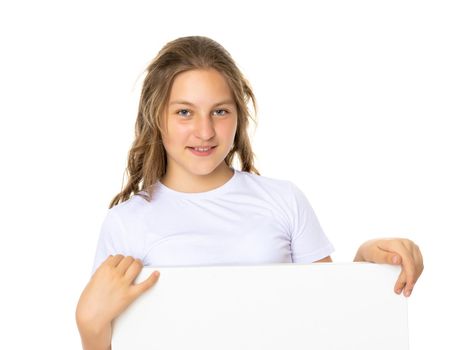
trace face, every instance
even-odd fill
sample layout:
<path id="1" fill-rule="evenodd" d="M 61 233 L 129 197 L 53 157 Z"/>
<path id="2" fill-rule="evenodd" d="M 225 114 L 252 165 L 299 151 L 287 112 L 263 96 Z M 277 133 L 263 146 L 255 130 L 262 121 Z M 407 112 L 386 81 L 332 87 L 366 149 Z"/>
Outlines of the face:
<path id="1" fill-rule="evenodd" d="M 187 180 L 195 176 L 209 175 L 229 168 L 224 161 L 232 146 L 237 126 L 237 109 L 231 91 L 224 77 L 217 71 L 213 69 L 202 70 L 196 69 L 178 74 L 174 80 L 167 108 L 167 133 L 163 134 L 162 139 L 167 155 L 167 177 Z M 210 147 L 206 153 L 202 150 L 196 151 L 197 147 Z"/>

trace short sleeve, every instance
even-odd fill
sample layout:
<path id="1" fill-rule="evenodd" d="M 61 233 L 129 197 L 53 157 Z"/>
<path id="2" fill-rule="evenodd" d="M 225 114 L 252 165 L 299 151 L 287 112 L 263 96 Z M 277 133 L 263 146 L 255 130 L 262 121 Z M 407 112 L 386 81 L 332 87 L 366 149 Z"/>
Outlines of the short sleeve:
<path id="1" fill-rule="evenodd" d="M 292 189 L 293 196 L 292 201 L 292 212 L 291 241 L 292 259 L 294 263 L 310 263 L 319 260 L 328 256 L 334 251 L 334 247 L 330 242 L 322 229 L 313 209 L 303 192 L 294 184 L 290 182 Z"/>
<path id="2" fill-rule="evenodd" d="M 92 271 L 93 275 L 95 271 L 109 255 L 123 254 L 120 243 L 123 235 L 123 229 L 121 224 L 113 211 L 109 210 L 102 224 L 99 236 Z"/>

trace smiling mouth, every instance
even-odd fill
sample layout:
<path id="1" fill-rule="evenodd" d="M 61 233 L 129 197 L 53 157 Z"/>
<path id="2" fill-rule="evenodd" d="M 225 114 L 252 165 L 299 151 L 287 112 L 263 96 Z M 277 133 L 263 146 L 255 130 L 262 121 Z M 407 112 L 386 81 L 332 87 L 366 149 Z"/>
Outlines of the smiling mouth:
<path id="1" fill-rule="evenodd" d="M 198 156 L 208 156 L 212 154 L 217 146 L 212 146 L 214 147 L 198 148 L 192 147 L 188 147 L 192 153 Z"/>
<path id="2" fill-rule="evenodd" d="M 195 149 L 199 151 L 208 151 L 217 147 L 218 146 L 210 146 L 208 147 L 189 147 L 187 148 L 194 149 Z"/>

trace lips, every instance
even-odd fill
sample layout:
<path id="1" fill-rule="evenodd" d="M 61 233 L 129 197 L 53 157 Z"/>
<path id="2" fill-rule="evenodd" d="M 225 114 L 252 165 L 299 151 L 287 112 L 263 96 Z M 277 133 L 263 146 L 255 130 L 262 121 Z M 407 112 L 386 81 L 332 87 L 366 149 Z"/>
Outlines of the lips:
<path id="1" fill-rule="evenodd" d="M 203 147 L 189 147 L 187 148 L 194 149 L 209 149 L 207 150 L 213 149 L 218 146 L 205 146 Z"/>
<path id="2" fill-rule="evenodd" d="M 193 154 L 197 156 L 207 156 L 211 155 L 216 147 L 216 146 L 208 148 L 207 149 L 206 151 L 200 151 L 193 147 L 188 147 Z"/>
<path id="3" fill-rule="evenodd" d="M 200 149 L 209 148 L 214 148 L 217 146 L 212 146 L 206 145 L 208 146 L 202 146 L 188 147 L 191 148 L 202 148 Z"/>

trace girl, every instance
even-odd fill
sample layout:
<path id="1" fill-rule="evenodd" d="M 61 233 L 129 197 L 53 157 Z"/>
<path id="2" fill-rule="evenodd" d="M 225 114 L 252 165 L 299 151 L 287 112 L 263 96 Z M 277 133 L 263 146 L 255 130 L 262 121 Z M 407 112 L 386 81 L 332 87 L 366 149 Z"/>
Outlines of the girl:
<path id="1" fill-rule="evenodd" d="M 256 113 L 256 101 L 250 86 L 227 51 L 215 41 L 205 37 L 194 36 L 179 38 L 165 45 L 150 65 L 143 85 L 136 124 L 136 136 L 128 157 L 128 182 L 122 191 L 111 201 L 109 210 L 102 226 L 95 258 L 92 277 L 81 296 L 76 309 L 76 319 L 84 349 L 109 349 L 111 342 L 111 322 L 142 293 L 155 284 L 159 276 L 157 271 L 140 284 L 132 284 L 144 266 L 331 262 L 332 245 L 325 235 L 306 197 L 292 182 L 263 177 L 254 166 L 254 156 L 247 132 L 250 115 L 247 105 L 251 101 Z M 401 273 L 395 285 L 395 292 L 409 296 L 423 269 L 423 262 L 419 248 L 409 239 L 379 239 L 366 242 L 357 250 L 355 261 L 398 264 L 402 266 Z M 242 171 L 232 168 L 234 155 L 238 156 Z"/>

